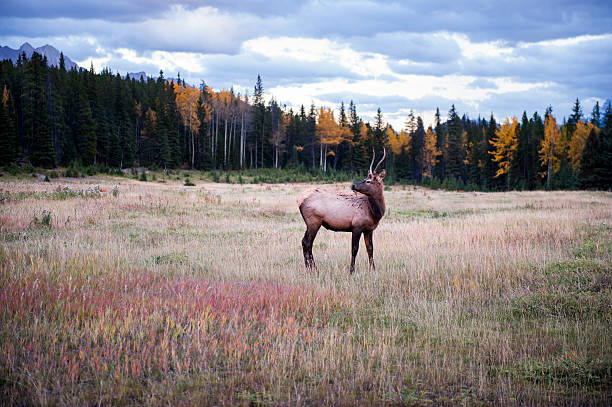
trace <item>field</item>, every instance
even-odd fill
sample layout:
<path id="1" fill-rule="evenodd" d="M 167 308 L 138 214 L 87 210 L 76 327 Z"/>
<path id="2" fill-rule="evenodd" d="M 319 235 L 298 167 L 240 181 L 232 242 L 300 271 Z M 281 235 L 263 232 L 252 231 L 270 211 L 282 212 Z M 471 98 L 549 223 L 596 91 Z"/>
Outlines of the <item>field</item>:
<path id="1" fill-rule="evenodd" d="M 388 211 L 374 234 L 375 273 L 368 269 L 365 247 L 361 245 L 354 275 L 349 275 L 350 234 L 320 230 L 313 250 L 319 273 L 304 270 L 301 243 L 305 226 L 294 201 L 312 184 L 248 185 L 194 182 L 197 186 L 185 187 L 180 181 L 150 182 L 107 177 L 52 180 L 0 178 L 0 403 L 6 405 L 606 405 L 612 404 L 612 193 L 596 192 L 517 192 L 503 193 L 443 192 L 396 185 L 385 192 Z M 348 192 L 349 183 L 319 186 Z"/>

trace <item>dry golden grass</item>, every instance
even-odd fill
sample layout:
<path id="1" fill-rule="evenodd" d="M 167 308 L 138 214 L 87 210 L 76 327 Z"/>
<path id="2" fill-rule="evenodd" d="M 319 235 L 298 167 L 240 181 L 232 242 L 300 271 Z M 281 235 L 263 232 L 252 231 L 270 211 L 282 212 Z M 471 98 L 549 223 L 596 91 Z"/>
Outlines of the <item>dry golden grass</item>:
<path id="1" fill-rule="evenodd" d="M 311 184 L 248 185 L 156 183 L 104 177 L 46 183 L 27 180 L 0 182 L 0 355 L 0 402 L 6 404 L 73 405 L 177 404 L 188 405 L 480 405 L 609 405 L 612 399 L 612 194 L 596 192 L 453 193 L 397 186 L 385 192 L 388 211 L 374 234 L 376 272 L 370 272 L 362 244 L 354 275 L 349 275 L 350 235 L 320 230 L 313 250 L 320 274 L 305 271 L 300 243 L 305 228 L 295 201 Z M 97 184 L 108 192 L 75 194 Z M 348 191 L 348 184 L 320 186 L 331 190 Z M 56 191 L 58 183 L 69 186 L 71 193 Z M 118 184 L 118 197 L 110 192 Z"/>

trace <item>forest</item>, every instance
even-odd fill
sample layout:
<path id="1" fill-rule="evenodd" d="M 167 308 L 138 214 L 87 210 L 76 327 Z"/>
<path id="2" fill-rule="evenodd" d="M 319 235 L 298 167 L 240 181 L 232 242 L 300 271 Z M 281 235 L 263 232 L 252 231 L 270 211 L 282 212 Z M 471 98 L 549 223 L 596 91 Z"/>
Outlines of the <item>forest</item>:
<path id="1" fill-rule="evenodd" d="M 30 59 L 22 54 L 15 65 L 9 60 L 0 61 L 0 166 L 17 168 L 28 164 L 46 169 L 75 165 L 95 167 L 97 171 L 142 167 L 153 169 L 186 168 L 200 170 L 293 169 L 299 172 L 361 174 L 368 166 L 374 149 L 379 157 L 386 147 L 388 181 L 467 190 L 592 189 L 608 190 L 612 188 L 612 108 L 609 101 L 603 106 L 596 103 L 587 115 L 577 98 L 570 116 L 559 120 L 550 106 L 543 114 L 523 112 L 519 117 L 494 118 L 471 118 L 451 106 L 444 122 L 438 107 L 433 126 L 425 127 L 422 118 L 410 112 L 402 130 L 385 123 L 380 107 L 372 124 L 359 116 L 355 102 L 342 103 L 338 114 L 328 107 L 303 106 L 297 111 L 280 104 L 273 97 L 265 98 L 262 80 L 258 74 L 252 95 L 242 95 L 231 89 L 216 92 L 203 81 L 199 87 L 189 86 L 182 78 L 166 79 L 161 71 L 158 78 L 136 79 L 115 74 L 107 68 L 96 74 L 93 67 L 67 70 L 62 56 L 58 67 L 48 65 L 46 58 L 35 52 Z"/>

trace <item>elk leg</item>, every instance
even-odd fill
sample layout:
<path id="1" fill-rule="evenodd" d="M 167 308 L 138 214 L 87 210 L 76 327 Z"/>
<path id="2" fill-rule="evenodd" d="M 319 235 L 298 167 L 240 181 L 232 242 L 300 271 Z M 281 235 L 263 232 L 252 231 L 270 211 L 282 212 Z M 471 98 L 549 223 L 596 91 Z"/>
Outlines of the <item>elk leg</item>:
<path id="1" fill-rule="evenodd" d="M 304 236 L 302 240 L 303 251 L 305 263 L 306 268 L 310 270 L 310 269 L 314 268 L 316 271 L 316 267 L 313 256 L 312 251 L 313 242 L 320 227 L 320 225 L 315 227 L 308 226 Z"/>
<path id="2" fill-rule="evenodd" d="M 354 274 L 354 267 L 355 259 L 358 253 L 359 247 L 359 241 L 361 236 L 361 232 L 353 232 L 352 235 L 352 252 L 350 268 L 350 274 Z"/>
<path id="3" fill-rule="evenodd" d="M 375 271 L 375 268 L 373 256 L 373 232 L 371 231 L 369 232 L 364 232 L 364 240 L 368 255 L 371 270 Z"/>

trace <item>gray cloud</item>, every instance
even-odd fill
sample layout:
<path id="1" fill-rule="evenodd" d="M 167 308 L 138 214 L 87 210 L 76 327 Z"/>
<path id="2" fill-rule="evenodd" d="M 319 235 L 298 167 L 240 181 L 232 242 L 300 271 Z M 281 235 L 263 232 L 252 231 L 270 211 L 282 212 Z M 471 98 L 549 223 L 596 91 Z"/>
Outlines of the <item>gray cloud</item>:
<path id="1" fill-rule="evenodd" d="M 447 36 L 435 33 L 423 34 L 419 33 L 397 32 L 389 33 L 386 32 L 367 37 L 362 36 L 358 37 L 353 37 L 349 41 L 353 49 L 360 51 L 380 53 L 396 59 L 406 59 L 417 62 L 448 63 L 456 62 L 461 57 L 461 53 L 458 43 Z"/>
<path id="2" fill-rule="evenodd" d="M 492 111 L 501 114 L 521 114 L 515 108 L 543 111 L 548 103 L 558 107 L 560 113 L 568 111 L 576 97 L 602 100 L 612 95 L 612 37 L 597 37 L 574 43 L 557 44 L 538 41 L 569 38 L 581 35 L 599 35 L 612 32 L 612 3 L 605 1 L 544 0 L 537 2 L 522 0 L 502 4 L 485 0 L 462 1 L 450 3 L 437 1 L 417 2 L 388 2 L 381 0 L 312 0 L 305 2 L 270 0 L 138 0 L 127 2 L 116 0 L 75 1 L 5 0 L 0 3 L 0 45 L 9 45 L 15 48 L 27 40 L 37 47 L 49 42 L 76 60 L 108 57 L 108 66 L 122 72 L 143 70 L 156 76 L 160 67 L 150 58 L 155 50 L 194 53 L 201 64 L 175 65 L 193 85 L 203 79 L 216 88 L 228 87 L 233 84 L 251 89 L 257 74 L 262 74 L 267 88 L 315 82 L 336 77 L 355 82 L 363 78 L 335 62 L 305 62 L 284 58 L 270 59 L 247 51 L 243 45 L 245 41 L 264 36 L 329 38 L 356 51 L 383 55 L 393 73 L 376 77 L 381 81 L 395 81 L 404 74 L 433 76 L 460 75 L 475 77 L 469 88 L 483 91 L 484 96 L 477 106 L 440 97 L 434 86 L 429 96 L 415 99 L 394 96 L 378 97 L 362 94 L 341 94 L 332 90 L 321 97 L 331 102 L 353 99 L 365 109 L 380 107 L 392 117 L 407 108 L 425 111 L 440 105 L 445 114 L 452 103 L 472 116 Z M 463 34 L 473 42 L 498 41 L 510 51 L 502 56 L 488 55 L 466 58 L 453 33 Z M 535 90 L 504 92 L 494 84 L 500 79 L 511 79 L 515 83 L 539 83 Z M 134 50 L 138 56 L 150 57 L 135 63 L 120 58 L 119 47 Z"/>
<path id="3" fill-rule="evenodd" d="M 130 1 L 118 0 L 91 0 L 87 1 L 79 0 L 50 1 L 36 0 L 4 0 L 0 5 L 0 15 L 8 17 L 53 19 L 58 18 L 83 19 L 100 19 L 123 22 L 132 21 L 139 21 L 158 16 L 172 7 L 178 5 L 190 10 L 202 7 L 212 7 L 232 13 L 238 12 L 264 16 L 277 15 L 285 15 L 298 10 L 301 6 L 301 2 L 265 0 L 135 0 Z"/>
<path id="4" fill-rule="evenodd" d="M 298 20 L 310 22 L 299 27 L 302 33 L 310 35 L 371 36 L 380 33 L 402 31 L 416 33 L 423 33 L 443 31 L 465 33 L 475 40 L 536 41 L 585 34 L 600 34 L 608 31 L 612 23 L 612 4 L 604 1 L 587 1 L 578 3 L 567 0 L 545 0 L 537 2 L 522 0 L 510 2 L 491 2 L 487 0 L 460 1 L 451 3 L 442 1 L 410 2 L 362 1 L 339 0 L 335 1 L 311 1 L 296 14 Z"/>

